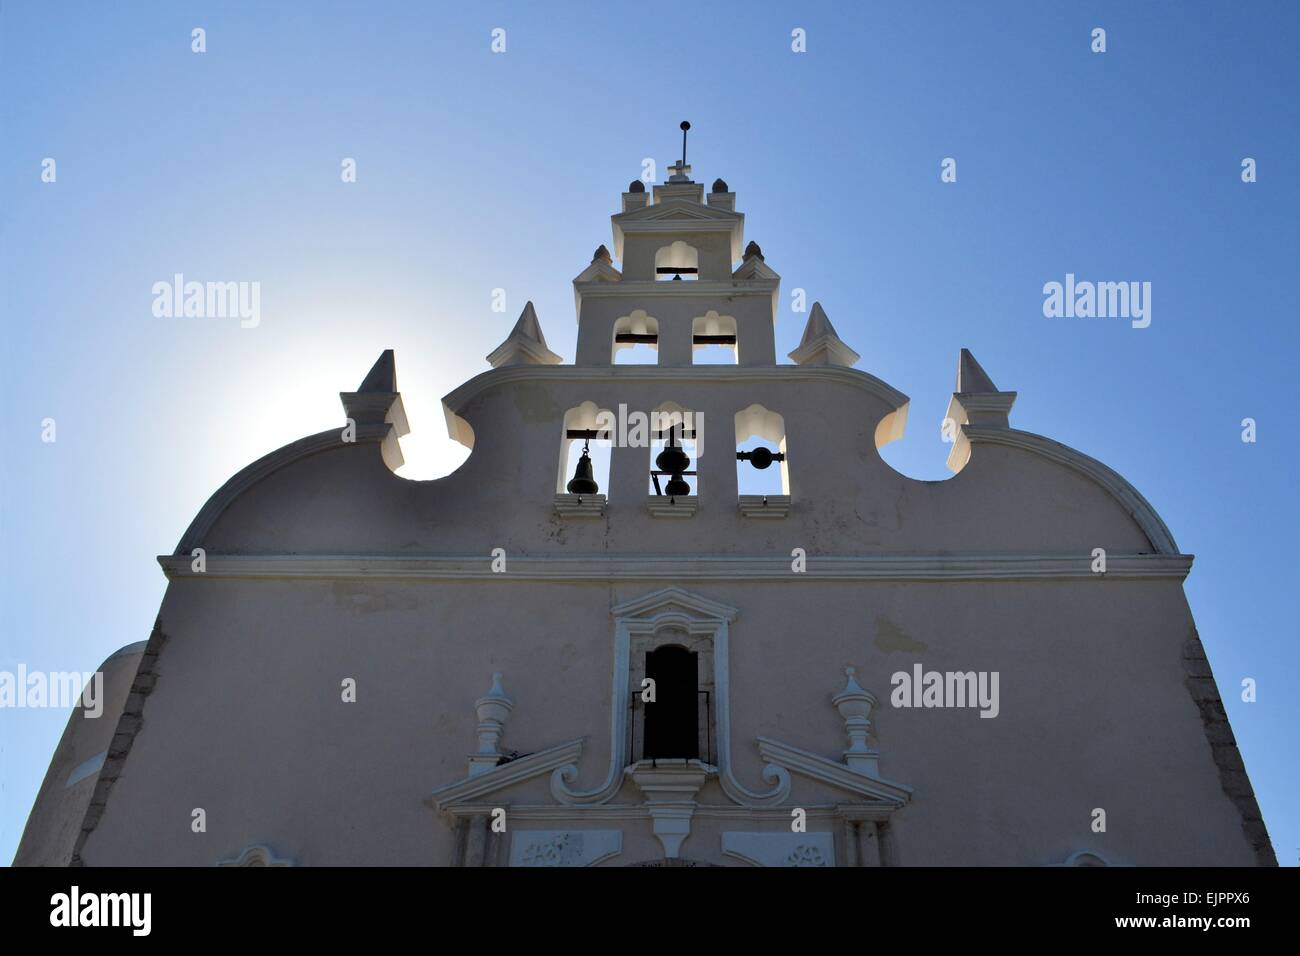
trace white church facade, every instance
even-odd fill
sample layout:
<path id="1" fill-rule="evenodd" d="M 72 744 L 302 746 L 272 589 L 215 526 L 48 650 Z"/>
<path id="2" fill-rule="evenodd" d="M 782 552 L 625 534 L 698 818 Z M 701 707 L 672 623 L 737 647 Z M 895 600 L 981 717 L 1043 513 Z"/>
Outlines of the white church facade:
<path id="1" fill-rule="evenodd" d="M 339 427 L 300 439 L 243 468 L 211 497 L 161 566 L 169 582 L 152 636 L 105 662 L 106 716 L 73 714 L 34 807 L 15 863 L 39 865 L 325 865 L 548 866 L 1273 865 L 1273 852 L 1182 587 L 1192 563 L 1150 504 L 1121 475 L 1081 452 L 1012 424 L 1014 392 L 1005 390 L 963 349 L 951 404 L 953 478 L 931 483 L 899 475 L 877 451 L 904 433 L 909 398 L 863 369 L 820 305 L 812 306 L 800 346 L 778 365 L 774 334 L 781 278 L 752 242 L 726 182 L 695 183 L 683 156 L 664 185 L 631 184 L 612 220 L 612 240 L 573 281 L 579 334 L 572 365 L 548 349 L 531 302 L 483 371 L 443 399 L 449 435 L 473 451 L 457 471 L 433 482 L 396 476 L 406 424 L 393 352 L 384 352 L 357 390 L 343 393 Z M 722 351 L 731 364 L 697 364 L 706 350 Z M 622 364 L 633 349 L 651 363 Z"/>

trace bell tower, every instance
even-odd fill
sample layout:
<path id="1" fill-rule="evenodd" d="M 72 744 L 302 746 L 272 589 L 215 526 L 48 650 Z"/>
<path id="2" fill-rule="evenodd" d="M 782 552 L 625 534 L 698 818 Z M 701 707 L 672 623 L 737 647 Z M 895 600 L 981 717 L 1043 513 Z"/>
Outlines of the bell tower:
<path id="1" fill-rule="evenodd" d="M 682 158 L 669 168 L 669 179 L 648 193 L 644 183 L 636 179 L 622 195 L 621 211 L 611 216 L 613 252 L 600 245 L 589 267 L 573 280 L 579 329 L 575 365 L 584 366 L 614 365 L 619 350 L 639 343 L 654 346 L 658 366 L 690 367 L 697 349 L 711 345 L 732 346 L 739 366 L 770 366 L 775 364 L 774 328 L 780 277 L 765 263 L 757 243 L 743 244 L 744 215 L 735 210 L 735 195 L 721 178 L 715 181 L 706 197 L 703 184 L 693 181 L 686 159 L 686 136 L 691 124 L 683 122 Z"/>

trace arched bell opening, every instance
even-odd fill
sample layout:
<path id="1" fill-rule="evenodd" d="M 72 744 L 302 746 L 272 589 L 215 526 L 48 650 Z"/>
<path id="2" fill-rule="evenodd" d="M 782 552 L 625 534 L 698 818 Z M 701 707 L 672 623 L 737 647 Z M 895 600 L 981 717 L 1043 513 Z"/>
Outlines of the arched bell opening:
<path id="1" fill-rule="evenodd" d="M 699 253 L 697 249 L 680 240 L 657 250 L 655 256 L 656 279 L 674 281 L 698 279 L 699 265 Z"/>
<path id="2" fill-rule="evenodd" d="M 611 358 L 611 363 L 617 365 L 658 365 L 658 347 L 659 325 L 657 318 L 648 315 L 644 310 L 638 309 L 625 316 L 620 317 L 615 321 Z"/>
<path id="3" fill-rule="evenodd" d="M 568 410 L 564 417 L 560 446 L 556 494 L 608 495 L 612 440 L 612 436 L 599 428 L 614 419 L 610 410 L 599 408 L 594 402 L 588 401 Z"/>
<path id="4" fill-rule="evenodd" d="M 697 460 L 702 449 L 701 422 L 697 414 L 673 402 L 666 402 L 653 411 L 650 423 L 650 445 L 649 494 L 664 497 L 685 497 L 699 494 Z"/>
<path id="5" fill-rule="evenodd" d="M 736 319 L 731 316 L 721 315 L 711 309 L 706 315 L 693 318 L 692 330 L 693 364 L 698 365 L 737 365 L 738 345 Z"/>
<path id="6" fill-rule="evenodd" d="M 790 485 L 784 417 L 758 404 L 754 404 L 735 414 L 736 461 L 738 493 L 742 495 L 790 495 Z"/>

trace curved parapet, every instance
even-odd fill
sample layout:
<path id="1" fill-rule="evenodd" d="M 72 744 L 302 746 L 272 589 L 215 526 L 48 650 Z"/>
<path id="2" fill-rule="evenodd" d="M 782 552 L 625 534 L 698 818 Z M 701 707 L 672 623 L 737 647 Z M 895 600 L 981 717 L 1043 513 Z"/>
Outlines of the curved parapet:
<path id="1" fill-rule="evenodd" d="M 962 426 L 966 438 L 973 444 L 1000 445 L 1024 450 L 1051 461 L 1062 464 L 1090 479 L 1110 494 L 1132 518 L 1147 537 L 1157 553 L 1175 555 L 1180 553 L 1173 537 L 1168 528 L 1153 507 L 1126 479 L 1104 464 L 1066 445 L 1033 433 L 1007 428 L 971 425 Z"/>
<path id="2" fill-rule="evenodd" d="M 959 355 L 955 390 L 950 401 L 946 425 L 959 426 L 948 461 L 950 470 L 961 473 L 969 461 L 975 444 L 1014 448 L 1066 467 L 1089 480 L 1115 500 L 1146 537 L 1156 553 L 1174 555 L 1180 552 L 1166 525 L 1146 499 L 1117 472 L 1100 462 L 1066 445 L 1036 434 L 1011 428 L 1009 420 L 1011 410 L 1017 396 L 1015 392 L 1000 390 L 968 349 L 962 348 Z"/>
<path id="3" fill-rule="evenodd" d="M 83 823 L 114 740 L 116 731 L 148 642 L 141 641 L 123 647 L 111 655 L 101 664 L 96 673 L 102 675 L 102 709 L 98 716 L 90 716 L 81 705 L 73 709 L 51 761 L 24 830 L 13 864 L 17 866 L 66 866 L 72 861 Z"/>
<path id="4" fill-rule="evenodd" d="M 567 447 L 566 410 L 590 404 L 618 419 L 664 407 L 692 408 L 700 419 L 702 496 L 689 535 L 645 516 L 649 453 L 625 438 L 614 438 L 605 485 L 607 523 L 563 523 L 566 553 L 763 555 L 774 549 L 765 526 L 746 521 L 736 503 L 737 467 L 729 451 L 737 412 L 757 405 L 782 416 L 792 506 L 780 525 L 782 534 L 812 544 L 822 555 L 1077 555 L 1102 545 L 1110 555 L 1179 554 L 1174 538 L 1149 503 L 1114 470 L 1065 445 L 1009 427 L 1007 415 L 1016 393 L 1000 392 L 967 354 L 949 415 L 956 426 L 953 457 L 960 478 L 946 482 L 921 482 L 896 473 L 877 450 L 901 436 L 908 417 L 908 396 L 868 373 L 834 364 L 790 366 L 563 366 L 517 363 L 490 370 L 466 382 L 442 399 L 450 435 L 473 451 L 455 473 L 435 481 L 411 481 L 392 474 L 387 450 L 406 426 L 390 365 L 362 392 L 344 394 L 351 424 L 292 442 L 239 471 L 209 499 L 164 565 L 170 577 L 187 576 L 195 548 L 210 558 L 330 555 L 468 555 L 499 547 L 513 554 L 552 552 L 556 531 L 557 458 Z"/>
<path id="5" fill-rule="evenodd" d="M 333 429 L 302 438 L 264 456 L 241 470 L 224 483 L 208 500 L 193 520 L 179 542 L 174 553 L 179 556 L 188 555 L 196 548 L 202 547 L 207 535 L 220 517 L 239 496 L 273 474 L 301 460 L 320 453 L 357 444 L 373 444 L 388 441 L 395 428 L 389 423 L 357 424 L 353 436 L 344 436 L 345 429 Z"/>
<path id="6" fill-rule="evenodd" d="M 266 455 L 239 471 L 211 496 L 193 520 L 178 544 L 175 555 L 186 555 L 202 545 L 212 527 L 229 506 L 243 493 L 280 470 L 312 455 L 356 444 L 379 443 L 384 462 L 392 471 L 404 464 L 398 439 L 410 431 L 401 397 L 397 389 L 394 352 L 390 348 L 381 354 L 356 391 L 339 393 L 347 419 L 344 426 L 302 438 Z"/>

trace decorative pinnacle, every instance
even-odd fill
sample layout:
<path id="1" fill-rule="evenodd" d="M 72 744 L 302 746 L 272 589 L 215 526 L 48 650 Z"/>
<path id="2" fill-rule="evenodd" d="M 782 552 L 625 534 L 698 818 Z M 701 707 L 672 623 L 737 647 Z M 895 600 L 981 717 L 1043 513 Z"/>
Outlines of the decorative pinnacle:
<path id="1" fill-rule="evenodd" d="M 398 391 L 396 383 L 394 350 L 388 349 L 382 353 L 357 390 L 358 393 L 394 393 Z"/>
<path id="2" fill-rule="evenodd" d="M 955 392 L 960 393 L 984 393 L 991 394 L 999 391 L 992 381 L 990 377 L 967 348 L 961 348 L 959 358 L 959 364 Z"/>
<path id="3" fill-rule="evenodd" d="M 486 357 L 494 369 L 505 365 L 528 364 L 560 364 L 563 360 L 547 347 L 533 303 L 528 300 L 513 329 L 505 341 Z"/>
<path id="4" fill-rule="evenodd" d="M 686 149 L 687 145 L 687 133 L 691 127 L 691 124 L 687 121 L 682 121 L 680 124 L 680 128 L 683 133 L 683 143 L 682 158 L 681 162 L 682 166 L 686 166 L 686 157 L 687 153 Z"/>
<path id="5" fill-rule="evenodd" d="M 837 365 L 850 368 L 861 357 L 840 339 L 819 302 L 814 303 L 799 346 L 788 355 L 797 364 Z"/>

